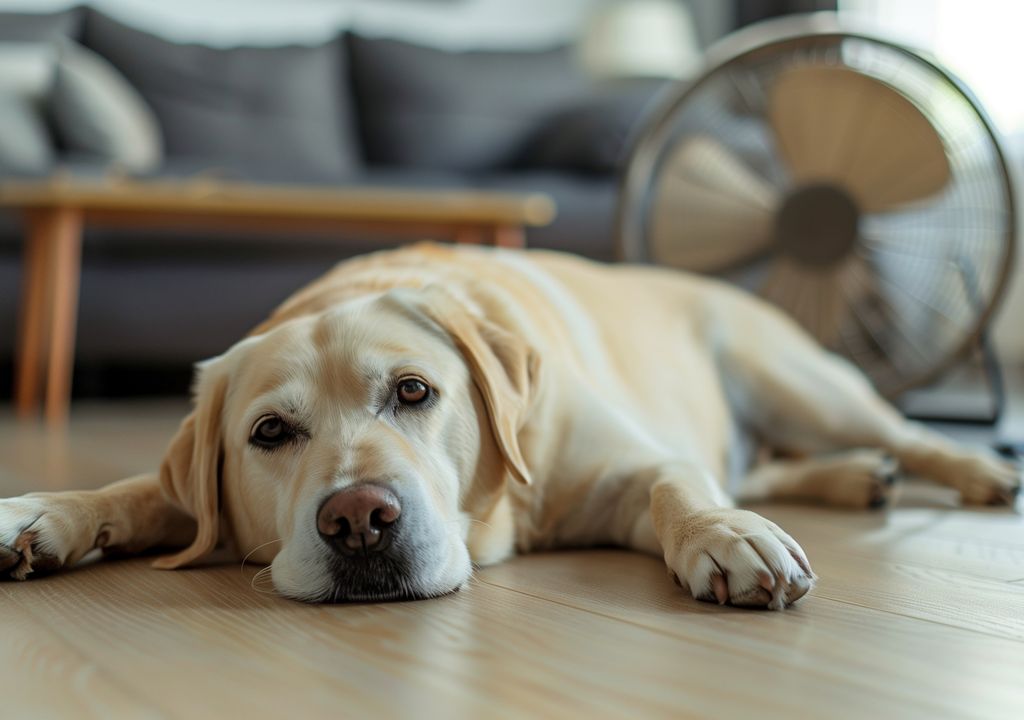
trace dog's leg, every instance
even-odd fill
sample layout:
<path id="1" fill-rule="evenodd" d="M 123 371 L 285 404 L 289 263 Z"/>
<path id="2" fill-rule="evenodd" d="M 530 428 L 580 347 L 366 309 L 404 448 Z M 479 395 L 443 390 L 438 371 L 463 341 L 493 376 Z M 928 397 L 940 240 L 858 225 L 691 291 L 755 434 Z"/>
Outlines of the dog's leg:
<path id="1" fill-rule="evenodd" d="M 98 490 L 38 493 L 0 500 L 0 576 L 23 580 L 35 571 L 47 571 L 73 565 L 95 548 L 108 553 L 137 553 L 155 546 L 186 546 L 195 534 L 195 521 L 166 498 L 156 475 L 144 475 L 115 483 Z"/>
<path id="2" fill-rule="evenodd" d="M 672 463 L 640 472 L 630 484 L 630 497 L 623 497 L 623 507 L 637 507 L 640 493 L 648 491 L 648 507 L 637 514 L 628 544 L 637 549 L 662 554 L 671 575 L 697 599 L 741 606 L 780 609 L 800 598 L 810 589 L 814 577 L 805 554 L 796 541 L 773 523 L 753 512 L 730 507 L 712 473 L 686 463 Z"/>
<path id="3" fill-rule="evenodd" d="M 875 392 L 866 378 L 845 360 L 824 351 L 792 322 L 773 309 L 748 300 L 731 318 L 732 325 L 719 346 L 735 412 L 754 428 L 770 446 L 803 454 L 831 453 L 856 448 L 881 449 L 893 455 L 906 472 L 955 488 L 967 504 L 1011 504 L 1020 489 L 1020 473 L 1012 466 L 987 453 L 958 446 L 927 428 L 907 421 Z"/>
<path id="4" fill-rule="evenodd" d="M 883 507 L 888 501 L 895 485 L 897 467 L 893 458 L 878 450 L 852 450 L 831 455 L 802 459 L 774 460 L 758 465 L 746 477 L 739 495 L 740 501 L 787 500 L 818 502 L 833 506 L 858 509 Z"/>

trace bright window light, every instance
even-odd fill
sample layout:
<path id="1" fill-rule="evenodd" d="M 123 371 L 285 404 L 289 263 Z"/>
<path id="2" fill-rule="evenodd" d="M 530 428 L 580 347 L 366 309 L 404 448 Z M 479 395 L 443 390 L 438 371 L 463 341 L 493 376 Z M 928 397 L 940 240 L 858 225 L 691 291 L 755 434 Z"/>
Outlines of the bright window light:
<path id="1" fill-rule="evenodd" d="M 1001 130 L 1008 135 L 1024 132 L 1024 94 L 1018 90 L 1020 70 L 1024 60 L 1024 48 L 1020 36 L 1024 21 L 1024 2 L 1010 0 L 839 0 L 840 12 L 872 22 L 888 34 L 930 52 L 968 85 Z"/>

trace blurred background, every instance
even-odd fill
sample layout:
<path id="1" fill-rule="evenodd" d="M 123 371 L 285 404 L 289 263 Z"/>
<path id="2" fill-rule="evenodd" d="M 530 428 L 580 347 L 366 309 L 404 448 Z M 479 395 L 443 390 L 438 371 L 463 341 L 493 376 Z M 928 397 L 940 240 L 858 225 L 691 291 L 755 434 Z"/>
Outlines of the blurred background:
<path id="1" fill-rule="evenodd" d="M 92 178 L 111 173 L 160 178 L 207 178 L 339 187 L 474 188 L 549 193 L 558 205 L 558 218 L 549 226 L 528 230 L 527 246 L 564 250 L 601 260 L 615 260 L 617 184 L 631 136 L 667 85 L 688 82 L 701 70 L 706 48 L 732 31 L 760 20 L 789 13 L 839 9 L 933 53 L 971 85 L 1007 139 L 1015 167 L 1020 163 L 1024 97 L 1014 88 L 1024 4 L 1009 0 L 445 0 L 179 0 L 100 0 L 84 5 L 52 0 L 0 0 L 0 181 L 68 173 Z M 291 292 L 345 257 L 389 244 L 376 238 L 222 233 L 89 230 L 84 245 L 74 385 L 77 398 L 185 393 L 192 363 L 225 350 Z M 0 397 L 10 397 L 23 241 L 19 217 L 9 212 L 0 216 Z M 1024 361 L 1024 291 L 1019 258 L 1008 300 L 997 319 L 995 340 L 1005 360 Z"/>

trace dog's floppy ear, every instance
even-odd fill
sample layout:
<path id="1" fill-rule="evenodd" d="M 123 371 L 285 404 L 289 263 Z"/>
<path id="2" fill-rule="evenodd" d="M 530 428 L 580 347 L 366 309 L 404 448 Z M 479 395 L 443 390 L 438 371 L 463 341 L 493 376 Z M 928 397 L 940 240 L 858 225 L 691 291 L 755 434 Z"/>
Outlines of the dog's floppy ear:
<path id="1" fill-rule="evenodd" d="M 196 536 L 189 547 L 175 554 L 159 558 L 152 563 L 158 569 L 174 569 L 198 560 L 213 550 L 219 538 L 219 498 L 222 449 L 221 444 L 221 414 L 227 387 L 227 374 L 210 363 L 204 363 L 197 367 L 197 378 L 195 387 L 196 405 L 192 413 L 185 418 L 171 442 L 160 469 L 160 480 L 164 493 L 195 518 L 197 526 Z"/>
<path id="2" fill-rule="evenodd" d="M 437 286 L 430 286 L 416 293 L 414 304 L 447 333 L 465 359 L 486 407 L 492 432 L 507 469 L 517 481 L 530 485 L 531 477 L 519 445 L 518 436 L 525 422 L 531 399 L 532 379 L 537 373 L 537 356 L 523 340 L 470 310 L 445 290 Z"/>

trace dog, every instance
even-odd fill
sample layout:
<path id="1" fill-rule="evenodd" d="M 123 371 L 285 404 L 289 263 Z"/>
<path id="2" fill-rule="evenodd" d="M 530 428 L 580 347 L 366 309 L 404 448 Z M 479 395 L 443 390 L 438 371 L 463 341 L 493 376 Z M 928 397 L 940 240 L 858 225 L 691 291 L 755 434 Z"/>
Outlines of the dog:
<path id="1" fill-rule="evenodd" d="M 889 457 L 905 471 L 957 489 L 965 504 L 1012 504 L 1021 486 L 1017 470 L 990 455 L 960 447 L 905 419 L 875 393 L 867 379 L 846 361 L 823 350 L 781 311 L 725 283 L 664 269 L 603 265 L 559 253 L 422 244 L 351 259 L 290 298 L 253 332 L 220 356 L 197 365 L 193 409 L 174 436 L 159 471 L 90 491 L 36 493 L 0 501 L 0 572 L 14 579 L 70 566 L 95 549 L 123 554 L 163 547 L 177 551 L 154 560 L 157 568 L 178 568 L 203 559 L 218 545 L 269 566 L 278 593 L 304 602 L 375 601 L 436 597 L 463 587 L 475 566 L 496 563 L 515 553 L 549 548 L 616 545 L 663 557 L 670 576 L 698 600 L 780 610 L 809 592 L 816 578 L 803 548 L 776 524 L 734 504 L 734 498 L 814 501 L 844 508 L 876 508 L 890 496 Z M 737 452 L 744 447 L 768 448 L 771 454 Z"/>

